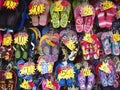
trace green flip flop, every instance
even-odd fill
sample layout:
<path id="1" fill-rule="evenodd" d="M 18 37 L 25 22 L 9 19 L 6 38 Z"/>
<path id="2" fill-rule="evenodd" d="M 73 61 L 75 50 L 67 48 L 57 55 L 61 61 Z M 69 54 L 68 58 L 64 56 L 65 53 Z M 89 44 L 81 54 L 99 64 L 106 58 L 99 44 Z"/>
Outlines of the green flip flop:
<path id="1" fill-rule="evenodd" d="M 54 11 L 55 3 L 53 3 L 50 8 L 50 12 L 52 20 L 53 21 L 51 21 L 54 28 L 59 28 L 60 26 L 59 20 L 60 16 L 59 17 L 59 12 L 56 12 Z"/>
<path id="2" fill-rule="evenodd" d="M 71 7 L 70 6 L 66 6 L 65 11 L 61 11 L 61 19 L 60 24 L 62 28 L 63 28 L 67 27 L 68 21 L 70 14 Z"/>
<path id="3" fill-rule="evenodd" d="M 15 58 L 18 59 L 21 57 L 21 53 L 19 45 L 14 46 L 16 47 L 13 46 L 13 48 L 15 51 Z"/>
<path id="4" fill-rule="evenodd" d="M 27 51 L 28 45 L 26 45 L 22 47 L 21 45 L 22 54 L 22 58 L 24 59 L 27 59 L 28 57 L 28 52 Z"/>

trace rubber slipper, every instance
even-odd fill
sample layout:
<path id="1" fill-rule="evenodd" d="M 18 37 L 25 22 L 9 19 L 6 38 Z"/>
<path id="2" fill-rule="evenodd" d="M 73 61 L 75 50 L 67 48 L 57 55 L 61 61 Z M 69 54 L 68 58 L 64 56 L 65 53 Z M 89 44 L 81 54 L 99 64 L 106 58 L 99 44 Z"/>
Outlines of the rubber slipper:
<path id="1" fill-rule="evenodd" d="M 28 52 L 27 51 L 28 45 L 25 45 L 23 48 L 22 46 L 20 47 L 22 52 L 22 57 L 23 59 L 27 59 L 28 57 Z"/>
<path id="2" fill-rule="evenodd" d="M 112 42 L 112 54 L 115 55 L 120 55 L 119 45 L 118 42 Z"/>
<path id="3" fill-rule="evenodd" d="M 74 11 L 74 16 L 76 29 L 77 32 L 82 32 L 84 27 L 83 26 L 83 22 L 84 22 L 82 17 L 81 17 L 79 13 L 80 11 L 80 6 L 77 6 Z"/>
<path id="4" fill-rule="evenodd" d="M 101 37 L 102 38 L 106 36 L 106 38 L 102 39 L 102 42 L 105 54 L 109 55 L 110 53 L 111 55 L 111 46 L 110 41 L 108 36 L 105 35 L 108 33 L 103 33 Z"/>
<path id="5" fill-rule="evenodd" d="M 38 16 L 37 15 L 33 15 L 31 16 L 30 16 L 32 20 L 32 25 L 34 26 L 38 26 L 39 24 Z"/>
<path id="6" fill-rule="evenodd" d="M 21 51 L 19 45 L 15 45 L 17 46 L 13 47 L 15 51 L 15 57 L 16 59 L 21 58 Z"/>
<path id="7" fill-rule="evenodd" d="M 55 3 L 53 3 L 50 8 L 50 12 L 52 20 L 51 21 L 54 28 L 59 28 L 60 26 L 60 21 L 59 20 L 60 16 L 59 12 L 56 12 L 54 11 Z"/>
<path id="8" fill-rule="evenodd" d="M 39 24 L 42 26 L 46 26 L 48 22 L 49 16 L 49 10 L 50 6 L 48 0 L 42 0 L 42 3 L 46 4 L 45 5 L 45 12 L 39 15 L 40 19 L 39 20 Z"/>
<path id="9" fill-rule="evenodd" d="M 68 3 L 70 4 L 64 8 L 66 9 L 65 10 L 60 12 L 61 16 L 60 24 L 62 28 L 65 28 L 67 26 L 69 17 L 70 12 L 71 8 L 70 3 L 69 2 L 65 1 Z"/>

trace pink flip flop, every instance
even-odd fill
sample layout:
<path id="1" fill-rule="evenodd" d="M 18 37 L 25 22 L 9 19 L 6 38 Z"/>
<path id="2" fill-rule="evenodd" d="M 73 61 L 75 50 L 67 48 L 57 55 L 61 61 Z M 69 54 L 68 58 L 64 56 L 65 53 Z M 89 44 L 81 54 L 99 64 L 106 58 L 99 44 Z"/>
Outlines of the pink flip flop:
<path id="1" fill-rule="evenodd" d="M 74 11 L 74 16 L 75 20 L 76 30 L 78 32 L 82 32 L 83 30 L 83 19 L 80 15 L 80 6 L 77 6 Z"/>
<path id="2" fill-rule="evenodd" d="M 39 20 L 39 25 L 44 26 L 46 26 L 48 22 L 49 16 L 49 11 L 50 5 L 48 0 L 41 0 L 42 4 L 43 2 L 45 6 L 45 12 L 39 15 L 40 19 Z"/>

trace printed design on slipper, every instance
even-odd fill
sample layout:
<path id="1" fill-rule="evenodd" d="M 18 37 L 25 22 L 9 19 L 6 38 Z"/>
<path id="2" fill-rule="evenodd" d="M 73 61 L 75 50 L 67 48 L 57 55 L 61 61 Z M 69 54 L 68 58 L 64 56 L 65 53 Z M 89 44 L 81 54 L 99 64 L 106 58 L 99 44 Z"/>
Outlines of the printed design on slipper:
<path id="1" fill-rule="evenodd" d="M 43 79 L 42 82 L 42 89 L 45 90 L 51 90 L 49 89 L 56 90 L 60 90 L 60 87 L 57 81 L 50 80 L 46 79 L 47 80 Z"/>
<path id="2" fill-rule="evenodd" d="M 17 83 L 17 77 L 16 73 L 12 70 L 10 71 L 0 70 L 0 76 L 1 74 L 0 79 L 0 90 L 3 90 L 7 87 L 8 90 L 16 90 L 17 88 L 16 89 L 17 85 L 16 87 Z"/>
<path id="3" fill-rule="evenodd" d="M 115 62 L 116 72 L 120 72 L 120 61 L 119 57 L 116 56 L 113 58 L 114 64 Z"/>
<path id="4" fill-rule="evenodd" d="M 19 0 L 5 0 L 3 4 L 3 6 L 10 10 L 15 10 L 17 7 L 19 3 Z"/>
<path id="5" fill-rule="evenodd" d="M 50 10 L 51 18 L 52 18 L 51 22 L 52 22 L 54 28 L 59 28 L 61 26 L 63 28 L 65 28 L 67 26 L 70 12 L 71 8 L 71 7 L 70 3 L 66 0 L 61 0 L 63 1 L 57 1 L 51 5 Z"/>
<path id="6" fill-rule="evenodd" d="M 47 62 L 45 61 L 43 56 L 39 56 L 37 63 L 38 63 L 37 66 L 37 70 L 42 74 L 52 73 L 54 64 L 54 62 Z"/>
<path id="7" fill-rule="evenodd" d="M 105 1 L 105 5 L 104 6 L 105 6 L 105 9 L 107 9 L 105 10 L 103 8 L 102 4 L 101 3 L 96 7 L 96 14 L 98 18 L 99 26 L 100 28 L 111 28 L 112 25 L 112 23 L 114 19 L 114 17 L 116 13 L 116 5 L 112 2 L 111 1 Z M 109 2 L 113 4 L 110 4 L 110 8 L 109 5 L 106 4 L 106 2 Z M 104 2 L 103 2 L 104 3 Z M 108 3 L 109 4 L 109 3 Z M 112 5 L 112 6 L 111 6 Z M 108 9 L 109 8 L 109 9 Z"/>
<path id="8" fill-rule="evenodd" d="M 56 70 L 56 75 L 59 85 L 62 86 L 67 85 L 68 86 L 72 86 L 74 82 L 75 75 L 75 71 L 76 69 L 75 67 L 72 63 L 68 63 L 64 64 L 66 63 L 61 63 L 57 65 Z"/>
<path id="9" fill-rule="evenodd" d="M 65 49 L 67 50 L 68 49 L 70 50 L 70 54 L 66 58 L 68 58 L 70 61 L 73 61 L 75 59 L 76 56 L 79 48 L 79 45 L 78 45 L 78 38 L 77 38 L 77 34 L 76 34 L 77 33 L 71 30 L 63 30 L 60 33 L 61 42 L 62 42 L 63 46 L 67 47 Z M 67 53 L 64 53 L 65 50 L 63 50 L 63 53 L 66 56 L 65 54 Z M 69 51 L 66 51 L 66 52 L 69 52 Z M 63 48 L 64 48 L 64 47 Z"/>
<path id="10" fill-rule="evenodd" d="M 84 60 L 90 60 L 90 58 L 97 59 L 99 59 L 100 55 L 100 49 L 101 45 L 100 41 L 97 36 L 96 34 L 91 34 L 93 35 L 89 34 L 85 34 L 85 35 L 81 41 L 80 42 L 82 48 L 83 56 Z"/>
<path id="11" fill-rule="evenodd" d="M 77 6 L 74 11 L 74 16 L 76 28 L 76 30 L 78 33 L 82 32 L 86 32 L 86 33 L 90 32 L 93 26 L 93 24 L 95 16 L 95 12 L 94 8 L 90 5 L 85 5 L 87 6 Z"/>

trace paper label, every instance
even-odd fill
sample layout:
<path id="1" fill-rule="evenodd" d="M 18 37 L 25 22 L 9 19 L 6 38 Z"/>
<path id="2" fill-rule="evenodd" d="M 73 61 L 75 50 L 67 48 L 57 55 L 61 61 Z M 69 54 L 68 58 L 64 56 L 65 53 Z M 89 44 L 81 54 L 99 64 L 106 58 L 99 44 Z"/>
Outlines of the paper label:
<path id="1" fill-rule="evenodd" d="M 27 80 L 26 82 L 25 78 L 22 84 L 20 84 L 20 86 L 21 88 L 29 90 L 27 89 L 30 89 L 30 85 L 29 84 Z"/>
<path id="2" fill-rule="evenodd" d="M 6 79 L 12 79 L 13 77 L 12 73 L 10 72 L 6 72 L 5 76 L 6 74 Z"/>
<path id="3" fill-rule="evenodd" d="M 4 4 L 2 5 L 4 6 L 8 9 L 14 10 L 18 5 L 18 0 L 14 1 L 15 0 L 5 0 Z"/>
<path id="4" fill-rule="evenodd" d="M 93 9 L 88 5 L 87 5 L 83 7 L 81 13 L 82 11 L 82 16 L 90 16 L 94 14 Z"/>
<path id="5" fill-rule="evenodd" d="M 91 74 L 91 70 L 88 68 L 84 68 L 83 71 L 83 75 L 86 76 L 90 76 Z"/>
<path id="6" fill-rule="evenodd" d="M 70 39 L 65 42 L 63 42 L 71 51 L 75 49 L 75 45 L 73 41 Z"/>
<path id="7" fill-rule="evenodd" d="M 43 4 L 34 4 L 36 5 L 32 5 L 29 9 L 29 15 L 38 15 L 44 13 L 45 9 L 45 5 Z"/>
<path id="8" fill-rule="evenodd" d="M 57 1 L 59 2 L 55 2 L 55 6 L 54 11 L 59 12 L 59 11 L 63 11 L 63 7 L 64 8 L 61 3 L 62 2 Z"/>
<path id="9" fill-rule="evenodd" d="M 83 40 L 87 42 L 92 43 L 93 41 L 92 36 L 91 38 L 91 34 L 86 34 Z"/>
<path id="10" fill-rule="evenodd" d="M 52 81 L 47 80 L 46 85 L 46 87 L 53 90 L 54 88 L 53 83 L 52 85 Z"/>
<path id="11" fill-rule="evenodd" d="M 3 38 L 3 42 L 2 45 L 8 46 L 12 44 L 12 35 L 10 34 L 5 34 Z"/>
<path id="12" fill-rule="evenodd" d="M 100 70 L 105 72 L 106 73 L 110 73 L 110 71 L 109 67 L 107 63 L 102 62 L 102 64 L 99 68 Z"/>
<path id="13" fill-rule="evenodd" d="M 113 2 L 109 1 L 104 1 L 106 2 L 101 3 L 103 8 L 103 10 L 107 10 L 112 8 L 113 6 Z"/>
<path id="14" fill-rule="evenodd" d="M 113 41 L 116 42 L 120 41 L 120 34 L 118 33 L 114 34 L 113 35 Z"/>
<path id="15" fill-rule="evenodd" d="M 58 75 L 58 80 L 63 79 L 67 79 L 74 78 L 74 71 L 72 67 L 68 67 L 70 68 L 62 69 L 61 71 Z"/>

